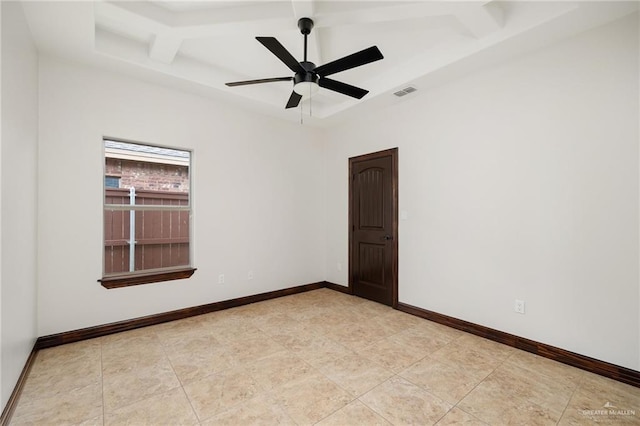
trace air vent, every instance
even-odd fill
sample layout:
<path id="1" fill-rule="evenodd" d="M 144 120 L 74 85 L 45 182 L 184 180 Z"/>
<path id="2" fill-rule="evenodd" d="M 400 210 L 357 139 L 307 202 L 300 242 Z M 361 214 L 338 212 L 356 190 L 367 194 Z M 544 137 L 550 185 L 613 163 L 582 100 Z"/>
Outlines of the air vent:
<path id="1" fill-rule="evenodd" d="M 417 89 L 413 87 L 409 86 L 401 90 L 394 92 L 394 95 L 400 97 L 404 96 L 410 93 L 417 91 Z"/>

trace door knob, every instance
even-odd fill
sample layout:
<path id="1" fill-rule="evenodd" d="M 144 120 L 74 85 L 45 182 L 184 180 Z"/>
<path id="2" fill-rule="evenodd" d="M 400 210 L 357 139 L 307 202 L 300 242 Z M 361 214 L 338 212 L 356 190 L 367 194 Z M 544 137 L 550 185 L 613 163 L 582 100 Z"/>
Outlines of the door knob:
<path id="1" fill-rule="evenodd" d="M 385 235 L 381 237 L 380 236 L 381 241 L 384 241 L 393 240 L 393 236 L 389 235 Z"/>

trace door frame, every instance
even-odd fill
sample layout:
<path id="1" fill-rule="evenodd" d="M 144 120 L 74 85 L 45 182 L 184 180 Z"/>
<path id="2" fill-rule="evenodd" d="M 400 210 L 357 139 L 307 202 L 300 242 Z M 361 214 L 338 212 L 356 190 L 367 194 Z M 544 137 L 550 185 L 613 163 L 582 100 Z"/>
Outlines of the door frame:
<path id="1" fill-rule="evenodd" d="M 353 255 L 354 247 L 353 243 L 354 223 L 352 216 L 355 210 L 353 206 L 354 201 L 353 196 L 353 169 L 354 163 L 390 156 L 392 160 L 392 204 L 393 202 L 392 234 L 393 238 L 392 243 L 392 307 L 397 310 L 398 304 L 398 203 L 398 147 L 349 158 L 349 172 L 348 177 L 349 183 L 348 198 L 349 196 L 348 217 L 348 241 L 349 245 L 348 262 L 348 290 L 350 294 L 354 294 L 353 281 Z"/>

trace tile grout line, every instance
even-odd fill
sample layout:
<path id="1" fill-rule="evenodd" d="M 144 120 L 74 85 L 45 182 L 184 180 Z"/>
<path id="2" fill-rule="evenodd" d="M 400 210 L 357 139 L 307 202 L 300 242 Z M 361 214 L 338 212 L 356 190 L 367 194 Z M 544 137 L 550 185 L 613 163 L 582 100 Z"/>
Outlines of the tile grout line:
<path id="1" fill-rule="evenodd" d="M 344 388 L 334 381 L 329 377 L 319 368 L 311 364 L 307 361 L 301 358 L 294 352 L 284 345 L 280 344 L 286 351 L 289 354 L 295 357 L 311 368 L 312 371 L 319 374 L 340 389 L 351 396 L 350 392 Z M 314 425 L 322 421 L 332 415 L 336 412 L 342 409 L 357 399 L 357 396 L 350 401 L 346 404 L 340 407 L 313 423 Z M 288 413 L 276 400 L 276 404 L 295 424 L 295 420 L 291 418 Z M 265 332 L 272 340 L 279 344 L 270 334 Z M 323 337 L 333 341 L 333 340 L 323 335 L 320 335 Z M 316 337 L 320 336 L 319 334 L 315 333 Z"/>
<path id="2" fill-rule="evenodd" d="M 427 393 L 433 397 L 446 403 L 448 402 L 429 391 L 407 379 L 400 375 L 401 372 L 429 357 L 430 357 L 430 353 L 427 354 L 401 369 L 401 371 L 397 372 L 392 369 L 388 370 L 392 372 L 392 376 L 360 395 L 350 402 L 358 401 L 366 407 L 389 423 L 393 424 L 392 421 L 368 405 L 359 398 L 372 391 L 392 379 L 397 378 L 408 382 Z M 351 347 L 347 347 L 359 356 L 362 351 L 367 347 L 371 346 L 380 341 L 393 338 L 417 327 L 417 325 L 409 326 L 397 331 L 384 336 L 372 342 L 364 348 L 360 348 L 358 352 Z M 452 339 L 436 350 L 440 350 L 463 336 L 461 333 L 460 335 Z M 450 408 L 440 417 L 436 420 L 435 424 L 447 415 L 455 406 L 452 404 Z M 364 357 L 375 364 L 387 369 L 387 368 L 377 362 L 366 357 Z M 335 413 L 345 407 L 343 407 L 333 412 Z"/>
<path id="3" fill-rule="evenodd" d="M 274 392 L 275 386 L 270 389 L 258 382 L 254 376 L 250 373 L 248 373 L 257 384 L 262 389 L 264 393 L 268 398 L 273 400 L 279 411 L 282 413 L 293 422 L 297 424 L 294 419 L 290 416 L 289 412 L 280 404 Z M 261 331 L 269 339 L 284 348 L 287 353 L 291 353 L 291 351 L 284 345 L 275 340 L 273 336 L 268 332 L 262 329 L 255 323 L 257 319 L 252 317 L 251 324 Z M 257 395 L 250 399 L 258 398 L 261 395 Z M 253 363 L 260 360 L 263 358 L 256 360 L 252 361 Z M 308 365 L 305 360 L 300 360 Z M 299 359 L 295 354 L 291 354 Z M 261 317 L 264 315 L 260 315 Z M 243 402 L 246 403 L 247 401 Z"/>
<path id="4" fill-rule="evenodd" d="M 460 409 L 466 413 L 471 415 L 486 424 L 491 424 L 490 422 L 482 418 L 475 414 L 469 413 L 458 405 L 477 388 L 501 366 L 510 358 L 514 355 L 512 353 L 502 361 L 488 374 L 480 381 L 468 392 L 461 398 L 458 401 L 453 407 Z"/>
<path id="5" fill-rule="evenodd" d="M 179 389 L 176 387 L 164 391 L 160 393 L 150 394 L 142 398 L 119 406 L 113 410 L 113 411 L 146 401 L 153 398 L 163 395 L 175 389 Z M 166 353 L 162 344 L 154 330 L 153 332 L 158 340 L 160 347 L 165 355 L 166 359 L 171 367 L 180 385 L 182 388 L 182 384 L 173 367 Z M 103 409 L 106 413 L 106 408 L 103 407 Z M 104 392 L 103 394 L 103 401 L 104 399 Z M 155 367 L 155 364 L 151 367 Z M 104 386 L 104 380 L 103 382 L 103 388 Z M 198 418 L 197 414 L 195 418 Z M 128 331 L 122 332 L 127 333 Z"/>
<path id="6" fill-rule="evenodd" d="M 360 396 L 356 399 L 366 407 L 392 425 L 394 424 L 393 422 L 386 417 L 381 413 L 376 410 L 365 402 L 360 399 L 363 396 L 371 392 L 377 388 L 390 381 L 393 377 L 398 377 L 396 373 L 394 371 L 394 375 L 375 386 L 368 391 L 364 394 Z"/>
<path id="7" fill-rule="evenodd" d="M 580 378 L 573 391 L 570 398 L 568 400 L 566 405 L 556 423 L 557 426 L 560 423 L 573 399 L 573 398 L 580 388 L 582 384 L 582 383 L 586 376 L 585 372 L 580 370 L 581 372 Z"/>
<path id="8" fill-rule="evenodd" d="M 433 359 L 434 361 L 445 362 L 431 358 L 432 354 L 446 347 L 455 342 L 464 336 L 464 334 L 460 334 L 459 336 L 446 343 L 441 347 L 412 364 L 408 366 L 401 371 L 404 371 L 427 358 Z M 458 407 L 458 403 L 461 401 L 479 385 L 485 379 L 483 378 L 476 386 L 468 392 L 454 404 L 451 404 L 451 407 L 440 417 L 434 422 L 434 426 L 436 424 L 450 413 L 454 408 L 458 408 L 466 413 L 467 412 Z M 426 389 L 422 386 L 400 375 L 401 372 L 395 375 L 399 377 L 404 380 L 405 380 L 419 388 L 433 396 L 447 403 L 450 403 L 432 392 Z M 489 375 L 493 373 L 489 373 L 485 378 L 489 376 Z M 449 365 L 454 365 L 452 364 L 446 363 Z"/>
<path id="9" fill-rule="evenodd" d="M 159 342 L 163 352 L 173 372 L 177 379 L 183 394 L 190 406 L 193 413 L 199 424 L 201 424 L 201 420 L 198 415 L 194 408 L 190 398 L 188 396 L 184 388 L 184 383 L 176 372 L 170 357 L 168 355 L 165 346 L 160 338 L 160 337 L 156 331 L 153 331 L 155 335 Z M 167 391 L 168 392 L 171 390 Z"/>

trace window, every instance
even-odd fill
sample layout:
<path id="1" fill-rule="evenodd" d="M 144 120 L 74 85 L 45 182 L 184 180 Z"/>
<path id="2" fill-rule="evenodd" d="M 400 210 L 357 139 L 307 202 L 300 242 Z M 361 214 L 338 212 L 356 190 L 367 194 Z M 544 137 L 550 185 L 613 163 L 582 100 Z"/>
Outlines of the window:
<path id="1" fill-rule="evenodd" d="M 105 176 L 105 187 L 108 188 L 119 188 L 120 186 L 120 177 L 112 176 Z"/>
<path id="2" fill-rule="evenodd" d="M 118 287 L 190 277 L 196 269 L 191 267 L 190 244 L 190 216 L 191 212 L 190 191 L 190 151 L 104 139 L 105 176 L 104 197 L 104 259 L 102 285 L 108 288 Z"/>

